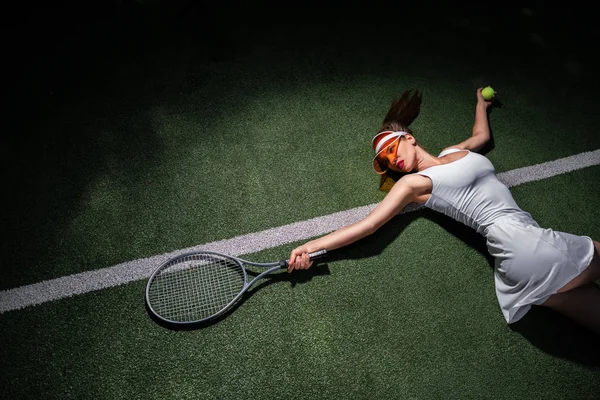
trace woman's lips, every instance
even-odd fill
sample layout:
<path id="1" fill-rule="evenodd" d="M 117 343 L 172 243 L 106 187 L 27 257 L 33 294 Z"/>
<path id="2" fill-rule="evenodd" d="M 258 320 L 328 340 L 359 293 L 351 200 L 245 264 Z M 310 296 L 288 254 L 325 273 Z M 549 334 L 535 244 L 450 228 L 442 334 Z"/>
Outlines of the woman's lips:
<path id="1" fill-rule="evenodd" d="M 399 169 L 403 169 L 404 165 L 404 161 L 400 160 L 402 161 L 398 161 L 396 164 L 396 165 Z"/>

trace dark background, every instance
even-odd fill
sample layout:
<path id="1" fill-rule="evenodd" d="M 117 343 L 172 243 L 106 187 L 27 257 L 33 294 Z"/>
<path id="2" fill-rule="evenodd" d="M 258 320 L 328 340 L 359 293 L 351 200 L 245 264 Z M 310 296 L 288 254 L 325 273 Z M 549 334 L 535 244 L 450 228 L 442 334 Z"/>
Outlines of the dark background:
<path id="1" fill-rule="evenodd" d="M 485 1 L 467 5 L 454 2 L 414 1 L 367 1 L 361 5 L 338 1 L 314 1 L 291 3 L 271 1 L 123 1 L 106 1 L 22 3 L 5 8 L 4 15 L 5 123 L 0 156 L 8 206 L 2 214 L 3 235 L 34 237 L 39 222 L 45 215 L 67 213 L 78 194 L 77 187 L 104 164 L 104 154 L 95 150 L 111 151 L 123 159 L 144 162 L 153 156 L 153 141 L 144 139 L 144 125 L 107 146 L 95 135 L 94 124 L 110 120 L 112 126 L 130 124 L 137 111 L 151 104 L 177 102 L 179 94 L 195 90 L 208 78 L 204 70 L 218 71 L 222 63 L 233 61 L 264 47 L 270 49 L 263 61 L 265 66 L 295 62 L 306 57 L 325 71 L 328 62 L 352 66 L 356 54 L 372 54 L 373 65 L 392 63 L 410 64 L 415 60 L 432 68 L 445 69 L 447 60 L 456 60 L 496 74 L 519 74 L 551 84 L 547 95 L 557 98 L 544 100 L 561 102 L 562 93 L 574 93 L 584 103 L 597 103 L 597 22 L 592 7 L 579 2 L 501 2 Z M 4 253 L 17 252 L 8 241 L 3 241 Z M 118 121 L 124 115 L 129 121 Z"/>

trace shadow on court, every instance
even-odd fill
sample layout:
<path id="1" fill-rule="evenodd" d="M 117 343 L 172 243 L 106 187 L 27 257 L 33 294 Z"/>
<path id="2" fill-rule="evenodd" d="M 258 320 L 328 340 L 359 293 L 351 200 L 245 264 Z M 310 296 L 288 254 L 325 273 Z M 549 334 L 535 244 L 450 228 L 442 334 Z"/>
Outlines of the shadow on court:
<path id="1" fill-rule="evenodd" d="M 514 331 L 522 335 L 534 346 L 551 355 L 579 363 L 587 366 L 596 368 L 600 367 L 600 347 L 598 343 L 600 336 L 588 329 L 576 324 L 557 312 L 544 307 L 533 307 L 522 320 L 508 326 Z"/>
<path id="2" fill-rule="evenodd" d="M 543 307 L 533 307 L 524 318 L 517 322 L 507 327 L 521 335 L 533 345 L 548 354 L 575 362 L 593 368 L 600 367 L 600 346 L 598 342 L 599 337 L 593 332 L 575 323 L 558 313 Z M 485 238 L 472 229 L 442 214 L 426 209 L 401 215 L 389 222 L 374 234 L 341 250 L 329 252 L 328 261 L 333 262 L 345 259 L 359 259 L 379 255 L 389 245 L 396 240 L 411 223 L 419 218 L 425 218 L 437 224 L 485 257 L 491 270 L 494 270 L 494 258 L 487 250 Z"/>
<path id="3" fill-rule="evenodd" d="M 507 327 L 520 334 L 533 345 L 546 353 L 584 365 L 594 367 L 600 367 L 600 345 L 598 344 L 599 336 L 590 330 L 573 322 L 559 313 L 544 307 L 534 306 L 521 320 Z M 494 257 L 488 253 L 485 238 L 472 229 L 454 221 L 448 217 L 428 210 L 425 214 L 426 218 L 436 223 L 474 249 L 485 256 L 493 272 L 494 266 Z"/>

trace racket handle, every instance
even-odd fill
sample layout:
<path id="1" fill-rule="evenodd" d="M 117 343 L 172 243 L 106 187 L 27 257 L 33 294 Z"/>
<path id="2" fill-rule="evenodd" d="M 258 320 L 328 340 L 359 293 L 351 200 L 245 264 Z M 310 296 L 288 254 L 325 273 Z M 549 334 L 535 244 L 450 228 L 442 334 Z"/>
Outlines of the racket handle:
<path id="1" fill-rule="evenodd" d="M 309 257 L 311 261 L 314 261 L 323 258 L 327 255 L 327 249 L 323 249 L 315 252 L 309 253 Z M 289 263 L 288 264 L 288 260 L 280 260 L 279 263 L 281 268 L 287 268 Z"/>
<path id="2" fill-rule="evenodd" d="M 314 261 L 321 258 L 325 257 L 327 253 L 327 249 L 323 249 L 312 253 L 309 253 L 309 257 L 311 261 Z"/>

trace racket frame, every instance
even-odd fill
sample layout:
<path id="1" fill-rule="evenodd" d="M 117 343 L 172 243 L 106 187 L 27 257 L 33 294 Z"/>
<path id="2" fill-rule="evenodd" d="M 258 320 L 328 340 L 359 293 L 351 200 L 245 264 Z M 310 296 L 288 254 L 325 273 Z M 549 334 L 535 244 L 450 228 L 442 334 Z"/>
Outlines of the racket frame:
<path id="1" fill-rule="evenodd" d="M 170 324 L 183 325 L 199 324 L 211 320 L 215 319 L 227 312 L 254 283 L 265 276 L 274 272 L 288 267 L 288 260 L 282 260 L 274 262 L 264 263 L 253 262 L 231 255 L 213 251 L 194 251 L 181 254 L 170 258 L 157 267 L 149 278 L 146 285 L 145 296 L 146 304 L 153 315 L 161 320 Z M 157 313 L 150 302 L 150 288 L 155 277 L 167 266 L 177 260 L 197 256 L 203 254 L 216 256 L 234 261 L 240 266 L 243 273 L 244 285 L 238 294 L 226 305 L 221 310 L 216 313 L 198 320 L 192 321 L 177 321 L 166 318 Z M 254 266 L 268 269 L 260 273 L 249 282 L 246 266 Z M 311 260 L 315 260 L 326 255 L 326 250 L 321 250 L 310 254 Z"/>

